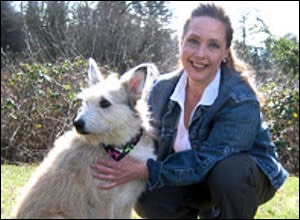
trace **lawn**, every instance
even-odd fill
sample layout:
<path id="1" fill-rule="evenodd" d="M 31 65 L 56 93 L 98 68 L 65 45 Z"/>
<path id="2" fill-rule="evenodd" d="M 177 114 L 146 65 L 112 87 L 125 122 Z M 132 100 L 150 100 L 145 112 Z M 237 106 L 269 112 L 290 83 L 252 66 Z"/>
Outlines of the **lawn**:
<path id="1" fill-rule="evenodd" d="M 272 200 L 265 204 L 259 207 L 259 209 L 255 217 L 257 219 L 299 219 L 299 178 L 295 177 L 289 177 L 285 184 L 281 187 Z M 37 165 L 25 165 L 20 166 L 8 165 L 1 165 L 1 219 L 5 219 L 9 218 L 9 214 L 14 203 L 17 195 L 20 192 L 21 188 L 28 179 L 36 166 Z M 133 210 L 132 214 L 132 218 L 137 219 L 140 218 Z"/>

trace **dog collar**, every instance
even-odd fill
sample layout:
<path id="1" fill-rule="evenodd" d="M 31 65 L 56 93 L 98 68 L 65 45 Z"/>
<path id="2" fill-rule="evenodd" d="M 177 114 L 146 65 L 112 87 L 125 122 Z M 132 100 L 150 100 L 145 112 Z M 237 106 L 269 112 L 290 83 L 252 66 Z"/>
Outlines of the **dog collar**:
<path id="1" fill-rule="evenodd" d="M 117 145 L 102 144 L 104 148 L 109 155 L 111 157 L 115 160 L 118 161 L 125 157 L 131 150 L 133 150 L 136 145 L 139 141 L 143 133 L 143 129 L 141 127 L 138 134 L 128 142 L 124 145 L 119 146 Z M 122 149 L 121 151 L 117 149 L 118 148 Z"/>

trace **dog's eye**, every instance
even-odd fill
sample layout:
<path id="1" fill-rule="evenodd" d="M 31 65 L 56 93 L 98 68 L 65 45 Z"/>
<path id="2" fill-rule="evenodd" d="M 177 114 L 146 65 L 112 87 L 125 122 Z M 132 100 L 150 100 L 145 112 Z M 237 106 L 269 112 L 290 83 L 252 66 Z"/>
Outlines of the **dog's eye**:
<path id="1" fill-rule="evenodd" d="M 105 108 L 109 108 L 107 107 L 111 106 L 111 103 L 106 99 L 105 98 L 101 99 L 101 101 L 99 103 L 100 107 Z"/>

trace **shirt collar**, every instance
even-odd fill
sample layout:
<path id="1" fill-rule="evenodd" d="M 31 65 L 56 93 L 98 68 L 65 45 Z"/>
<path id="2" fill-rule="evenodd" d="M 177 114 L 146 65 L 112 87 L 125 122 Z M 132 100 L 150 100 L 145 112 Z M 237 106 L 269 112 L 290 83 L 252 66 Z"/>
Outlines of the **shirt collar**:
<path id="1" fill-rule="evenodd" d="M 171 96 L 170 99 L 176 102 L 180 105 L 181 109 L 184 109 L 185 91 L 186 86 L 187 82 L 187 75 L 185 71 L 184 70 L 176 86 L 174 91 Z"/>
<path id="2" fill-rule="evenodd" d="M 198 103 L 197 106 L 201 105 L 205 105 L 209 106 L 213 104 L 213 103 L 217 97 L 219 92 L 220 80 L 221 76 L 221 72 L 220 68 L 219 68 L 215 77 L 205 89 L 201 99 Z M 174 91 L 171 96 L 170 99 L 176 102 L 180 105 L 181 109 L 184 109 L 185 91 L 185 90 L 187 83 L 187 73 L 184 71 L 179 80 L 176 86 Z"/>
<path id="3" fill-rule="evenodd" d="M 220 68 L 219 68 L 216 75 L 212 81 L 210 83 L 205 89 L 199 104 L 204 105 L 208 105 L 208 106 L 213 104 L 213 103 L 217 97 L 219 92 L 220 80 L 221 76 L 221 72 Z"/>

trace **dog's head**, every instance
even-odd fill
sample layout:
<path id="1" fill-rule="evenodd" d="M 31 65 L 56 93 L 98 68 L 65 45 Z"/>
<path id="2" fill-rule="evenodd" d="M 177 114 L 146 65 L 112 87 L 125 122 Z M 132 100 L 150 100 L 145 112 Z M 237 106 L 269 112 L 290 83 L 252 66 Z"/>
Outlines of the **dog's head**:
<path id="1" fill-rule="evenodd" d="M 73 124 L 79 134 L 86 135 L 99 135 L 114 134 L 119 135 L 120 130 L 124 129 L 123 133 L 131 129 L 135 130 L 139 128 L 141 121 L 135 109 L 135 106 L 138 100 L 143 96 L 147 96 L 146 91 L 154 76 L 158 75 L 158 71 L 154 64 L 147 63 L 139 65 L 125 73 L 119 78 L 117 74 L 111 74 L 106 77 L 103 76 L 99 70 L 95 61 L 91 57 L 89 63 L 88 78 L 89 86 L 76 96 L 83 101 L 77 116 L 75 119 Z"/>

